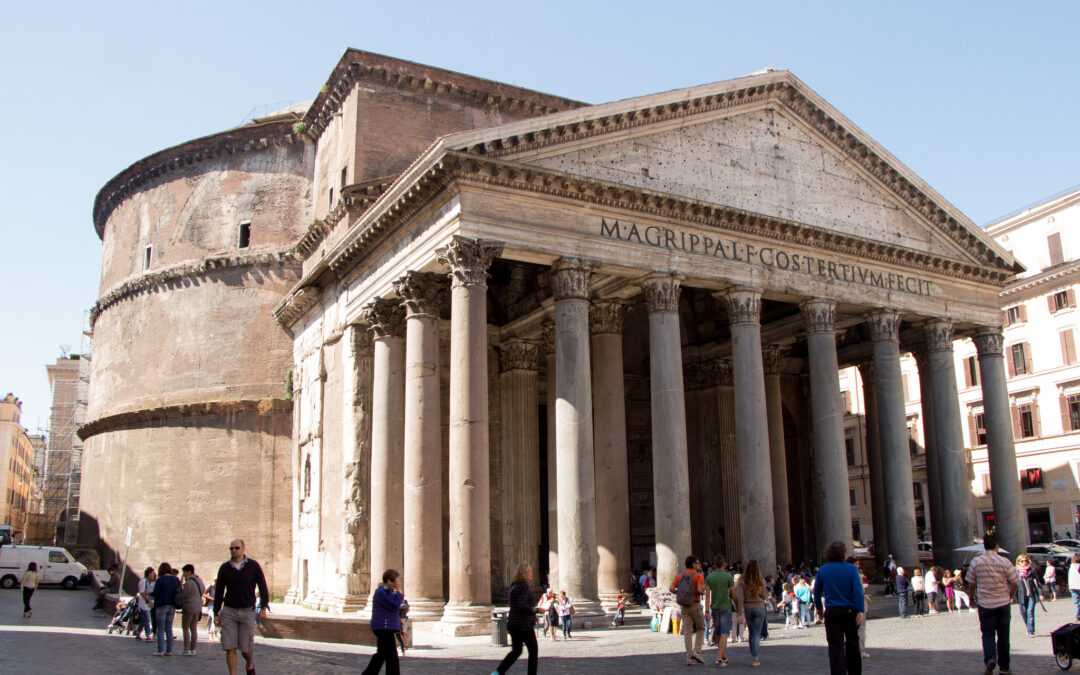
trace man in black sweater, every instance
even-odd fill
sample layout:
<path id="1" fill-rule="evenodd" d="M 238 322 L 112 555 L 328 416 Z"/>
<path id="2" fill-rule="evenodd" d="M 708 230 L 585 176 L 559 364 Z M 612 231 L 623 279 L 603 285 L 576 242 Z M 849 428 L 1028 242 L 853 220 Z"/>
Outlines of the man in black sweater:
<path id="1" fill-rule="evenodd" d="M 247 675 L 255 675 L 253 655 L 256 598 L 255 591 L 257 585 L 260 599 L 259 619 L 264 620 L 269 602 L 269 593 L 264 574 L 259 564 L 246 556 L 244 542 L 238 538 L 229 543 L 230 560 L 220 566 L 216 581 L 213 613 L 216 625 L 220 627 L 222 648 L 226 651 L 227 663 L 230 675 L 236 675 L 236 650 L 240 651 L 245 659 Z"/>

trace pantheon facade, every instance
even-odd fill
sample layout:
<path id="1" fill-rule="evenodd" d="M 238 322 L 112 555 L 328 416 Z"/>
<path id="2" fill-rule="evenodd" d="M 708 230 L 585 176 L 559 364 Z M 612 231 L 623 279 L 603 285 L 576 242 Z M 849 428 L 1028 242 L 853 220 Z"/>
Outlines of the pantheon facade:
<path id="1" fill-rule="evenodd" d="M 283 290 L 264 318 L 245 316 L 244 330 L 278 331 L 293 347 L 286 401 L 291 397 L 292 442 L 274 464 L 287 480 L 272 482 L 271 502 L 291 510 L 286 600 L 343 612 L 362 610 L 385 568 L 399 569 L 414 619 L 438 620 L 454 635 L 487 630 L 491 606 L 504 603 L 510 575 L 518 562 L 529 562 L 583 612 L 607 610 L 636 567 L 655 566 L 660 584 L 670 583 L 687 554 L 758 560 L 765 567 L 817 558 L 824 543 L 852 538 L 839 368 L 858 364 L 869 400 L 872 499 L 885 505 L 885 531 L 875 538 L 902 562 L 917 561 L 917 541 L 900 357 L 913 351 L 924 368 L 924 413 L 932 433 L 946 563 L 974 534 L 969 451 L 964 446 L 952 344 L 970 335 L 978 345 L 996 513 L 1006 514 L 1020 505 L 1003 363 L 999 291 L 1020 268 L 1011 256 L 933 189 L 791 73 L 767 70 L 737 79 L 598 105 L 589 105 L 350 49 L 312 103 L 293 115 L 292 135 L 304 149 L 292 175 L 306 177 L 295 222 L 281 228 Z M 1008 544 L 1008 518 L 997 518 Z"/>

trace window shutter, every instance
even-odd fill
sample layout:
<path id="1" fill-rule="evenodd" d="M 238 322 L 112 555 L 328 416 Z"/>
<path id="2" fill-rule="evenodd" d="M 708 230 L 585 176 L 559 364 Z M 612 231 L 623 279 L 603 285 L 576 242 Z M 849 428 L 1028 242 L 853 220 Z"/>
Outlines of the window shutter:
<path id="1" fill-rule="evenodd" d="M 1034 371 L 1032 363 L 1032 357 L 1030 344 L 1025 342 L 1023 345 L 1023 353 L 1025 365 L 1025 374 L 1032 374 Z"/>
<path id="2" fill-rule="evenodd" d="M 1026 305 L 1019 305 L 1020 315 L 1020 322 L 1026 322 L 1027 320 Z"/>
<path id="3" fill-rule="evenodd" d="M 1064 395 L 1059 395 L 1059 401 L 1061 417 L 1062 431 L 1065 433 L 1072 431 L 1069 410 L 1068 397 Z"/>
<path id="4" fill-rule="evenodd" d="M 1009 377 L 1013 377 L 1016 375 L 1016 371 L 1012 347 L 1005 347 L 1005 353 L 1008 369 L 1008 373 Z"/>
<path id="5" fill-rule="evenodd" d="M 1068 303 L 1068 307 L 1076 307 L 1076 302 L 1075 293 L 1074 289 L 1068 289 L 1067 292 Z"/>
<path id="6" fill-rule="evenodd" d="M 976 419 L 974 413 L 969 413 L 968 419 L 969 423 L 970 447 L 974 447 L 978 445 L 978 436 L 977 432 Z"/>
<path id="7" fill-rule="evenodd" d="M 1011 324 L 1009 312 L 1010 311 L 1006 310 L 1002 312 L 1004 316 L 1003 321 L 1004 327 L 1009 327 Z"/>
<path id="8" fill-rule="evenodd" d="M 1022 431 L 1020 421 L 1020 416 L 1018 407 L 1014 404 L 1010 408 L 1011 412 L 1014 440 L 1020 440 Z"/>
<path id="9" fill-rule="evenodd" d="M 909 388 L 908 375 L 903 373 L 901 377 L 902 379 L 903 397 L 905 402 L 910 400 L 909 393 Z"/>
<path id="10" fill-rule="evenodd" d="M 1064 365 L 1069 365 L 1076 362 L 1076 352 L 1074 332 L 1073 329 L 1067 329 L 1061 333 L 1062 351 Z"/>
<path id="11" fill-rule="evenodd" d="M 1047 296 L 1048 310 L 1050 314 L 1054 313 L 1056 309 L 1054 298 L 1055 293 L 1052 293 Z"/>
<path id="12" fill-rule="evenodd" d="M 971 376 L 970 357 L 964 359 L 962 363 L 963 365 L 965 388 L 970 388 L 973 384 Z"/>
<path id="13" fill-rule="evenodd" d="M 1042 436 L 1041 429 L 1040 407 L 1036 398 L 1031 405 L 1032 414 L 1034 437 L 1038 438 Z"/>

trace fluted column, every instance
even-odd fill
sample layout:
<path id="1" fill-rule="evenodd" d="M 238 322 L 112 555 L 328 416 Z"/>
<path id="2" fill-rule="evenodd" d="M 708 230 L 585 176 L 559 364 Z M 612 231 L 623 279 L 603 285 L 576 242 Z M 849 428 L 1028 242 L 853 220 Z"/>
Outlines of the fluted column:
<path id="1" fill-rule="evenodd" d="M 378 299 L 364 308 L 363 314 L 373 333 L 373 377 L 371 483 L 371 544 L 370 589 L 377 588 L 386 569 L 403 570 L 403 468 L 404 418 L 404 347 L 403 343 L 404 313 L 396 300 Z"/>
<path id="2" fill-rule="evenodd" d="M 606 611 L 613 609 L 617 603 L 619 591 L 626 588 L 631 571 L 630 547 L 629 494 L 622 339 L 622 321 L 627 304 L 620 300 L 601 300 L 593 303 L 590 313 L 593 389 L 596 506 L 598 569 L 598 593 Z"/>
<path id="3" fill-rule="evenodd" d="M 396 291 L 403 298 L 406 318 L 405 389 L 404 413 L 407 420 L 404 437 L 404 543 L 405 555 L 403 583 L 409 594 L 410 617 L 416 620 L 436 620 L 443 614 L 442 540 L 441 403 L 439 366 L 439 309 L 442 304 L 445 278 L 440 274 L 409 272 L 395 284 Z"/>
<path id="4" fill-rule="evenodd" d="M 773 519 L 775 534 L 775 550 L 777 562 L 783 564 L 793 563 L 791 540 L 786 448 L 783 421 L 783 412 L 780 377 L 780 350 L 774 347 L 766 347 L 763 352 L 763 361 L 766 405 L 769 434 L 770 468 L 772 481 Z"/>
<path id="5" fill-rule="evenodd" d="M 730 358 L 715 361 L 715 374 L 718 383 L 717 392 L 718 416 L 720 431 L 720 462 L 721 488 L 719 498 L 723 511 L 724 553 L 729 561 L 743 560 L 740 536 L 738 461 L 736 442 L 733 365 Z"/>
<path id="6" fill-rule="evenodd" d="M 946 543 L 942 506 L 942 497 L 940 481 L 940 466 L 934 419 L 933 378 L 930 369 L 928 354 L 923 348 L 913 352 L 918 369 L 920 386 L 920 401 L 923 423 L 924 445 L 927 480 L 927 504 L 923 507 L 930 521 L 931 539 L 935 546 L 935 551 L 945 551 Z"/>
<path id="7" fill-rule="evenodd" d="M 559 564 L 560 590 L 565 590 L 580 610 L 598 611 L 596 513 L 589 327 L 589 293 L 592 264 L 578 259 L 559 259 L 553 267 L 552 281 L 555 304 L 556 356 L 556 410 Z"/>
<path id="8" fill-rule="evenodd" d="M 530 564 L 534 571 L 533 587 L 539 587 L 540 512 L 538 402 L 538 345 L 533 341 L 517 338 L 506 339 L 499 348 L 502 449 L 503 557 L 503 582 L 509 586 L 517 565 L 524 562 Z"/>
<path id="9" fill-rule="evenodd" d="M 542 325 L 542 337 L 546 354 L 547 449 L 547 494 L 548 524 L 548 582 L 551 588 L 559 589 L 558 563 L 558 511 L 557 488 L 557 436 L 556 413 L 557 405 L 556 376 L 557 367 L 555 349 L 555 324 L 551 321 L 545 321 Z"/>
<path id="10" fill-rule="evenodd" d="M 866 315 L 866 324 L 872 341 L 876 387 L 877 413 L 885 496 L 885 513 L 890 550 L 900 565 L 912 566 L 918 563 L 917 536 L 915 522 L 912 474 L 899 350 L 899 327 L 902 319 L 897 312 L 881 309 Z"/>
<path id="11" fill-rule="evenodd" d="M 933 382 L 934 420 L 936 432 L 942 501 L 943 528 L 946 541 L 946 549 L 941 556 L 934 552 L 937 560 L 947 562 L 950 567 L 960 567 L 964 557 L 954 549 L 971 544 L 973 536 L 973 521 L 971 489 L 966 451 L 964 447 L 953 351 L 953 323 L 945 318 L 926 321 L 925 328 L 930 371 Z"/>
<path id="12" fill-rule="evenodd" d="M 652 447 L 655 531 L 657 564 L 657 582 L 662 586 L 668 585 L 683 568 L 684 557 L 691 554 L 691 538 L 687 444 L 679 312 L 680 281 L 676 275 L 657 274 L 649 277 L 642 284 L 649 316 Z"/>
<path id="13" fill-rule="evenodd" d="M 843 412 L 839 386 L 835 326 L 835 301 L 818 298 L 802 302 L 801 308 L 806 329 L 811 390 L 811 399 L 816 500 L 819 511 L 818 516 L 819 543 L 824 546 L 834 541 L 842 541 L 851 546 L 851 527 L 848 478 L 843 431 Z"/>
<path id="14" fill-rule="evenodd" d="M 349 324 L 345 331 L 342 369 L 344 376 L 343 390 L 342 445 L 343 530 L 339 555 L 339 573 L 344 586 L 340 595 L 331 605 L 335 612 L 344 613 L 363 609 L 370 589 L 369 539 L 367 535 L 367 527 L 370 514 L 370 483 L 373 341 L 365 325 Z"/>
<path id="15" fill-rule="evenodd" d="M 491 587 L 488 363 L 487 344 L 487 279 L 490 263 L 503 251 L 501 243 L 455 236 L 450 244 L 439 252 L 439 260 L 450 267 L 451 295 L 449 431 L 449 599 L 442 618 L 444 630 L 452 634 L 481 634 L 490 627 Z"/>
<path id="16" fill-rule="evenodd" d="M 873 359 L 858 364 L 863 384 L 864 407 L 866 411 L 865 418 L 867 457 L 871 499 L 871 506 L 875 559 L 880 569 L 889 553 L 888 532 L 885 511 L 885 496 L 881 449 L 877 407 L 876 380 Z"/>
<path id="17" fill-rule="evenodd" d="M 727 300 L 731 334 L 735 405 L 736 446 L 738 459 L 740 538 L 744 560 L 757 559 L 763 570 L 775 570 L 776 558 L 773 501 L 773 484 L 770 465 L 769 424 L 765 392 L 765 383 L 760 334 L 761 289 L 754 287 L 737 287 L 721 295 Z"/>
<path id="18" fill-rule="evenodd" d="M 1003 548 L 1011 552 L 1024 551 L 1027 543 L 1026 521 L 1018 475 L 1003 355 L 1003 336 L 1001 327 L 988 327 L 979 331 L 974 338 L 978 354 L 987 438 L 988 459 L 991 479 L 991 494 L 995 518 L 995 530 Z"/>

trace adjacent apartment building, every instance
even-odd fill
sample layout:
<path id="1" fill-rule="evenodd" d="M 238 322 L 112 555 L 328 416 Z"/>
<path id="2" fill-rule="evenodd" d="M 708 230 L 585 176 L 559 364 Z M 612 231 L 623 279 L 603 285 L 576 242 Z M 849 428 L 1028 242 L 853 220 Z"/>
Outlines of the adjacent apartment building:
<path id="1" fill-rule="evenodd" d="M 1080 280 L 1080 186 L 1021 209 L 987 226 L 984 230 L 1027 268 L 1001 292 L 1010 410 L 1029 544 L 1080 534 L 1080 360 L 1077 354 L 1080 324 L 1076 295 Z M 976 348 L 971 339 L 962 339 L 954 345 L 958 389 L 971 470 L 975 532 L 980 537 L 994 522 L 983 407 Z M 840 384 L 845 407 L 845 436 L 849 474 L 853 537 L 863 541 L 873 541 L 875 522 L 867 447 L 872 441 L 860 368 L 848 368 L 841 372 Z M 924 422 L 918 364 L 910 353 L 901 362 L 910 444 L 917 528 L 922 538 L 930 541 L 934 514 L 930 504 L 931 484 L 927 473 Z"/>
<path id="2" fill-rule="evenodd" d="M 0 525 L 11 525 L 13 538 L 17 541 L 22 539 L 32 496 L 34 448 L 25 428 L 21 425 L 21 401 L 9 392 L 0 402 L 0 484 L 3 490 L 0 506 Z"/>

